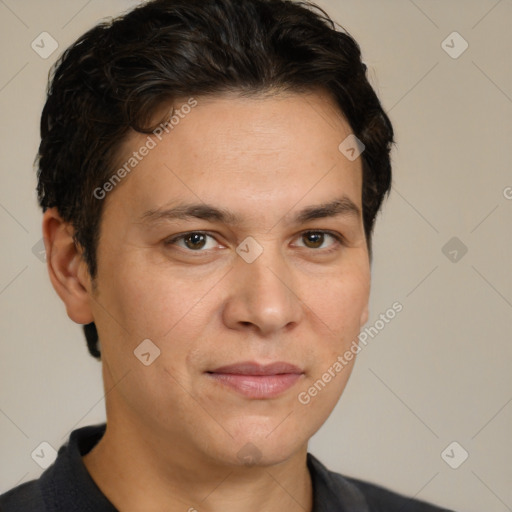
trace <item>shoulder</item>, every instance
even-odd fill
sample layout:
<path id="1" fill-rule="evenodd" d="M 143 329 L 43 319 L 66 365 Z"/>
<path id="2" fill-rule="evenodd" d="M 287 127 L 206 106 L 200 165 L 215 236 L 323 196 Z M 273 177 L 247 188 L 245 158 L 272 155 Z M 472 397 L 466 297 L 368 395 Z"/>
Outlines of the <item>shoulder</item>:
<path id="1" fill-rule="evenodd" d="M 362 512 L 451 512 L 447 509 L 399 494 L 383 487 L 363 480 L 345 476 L 329 470 L 315 457 L 308 453 L 308 466 L 312 475 L 315 508 L 315 512 L 321 512 L 333 510 L 355 510 Z"/>
<path id="2" fill-rule="evenodd" d="M 11 489 L 0 496 L 0 510 L 3 512 L 45 512 L 46 510 L 39 485 L 39 480 L 32 480 Z"/>
<path id="3" fill-rule="evenodd" d="M 388 512 L 399 510 L 402 512 L 454 512 L 441 507 L 413 498 L 402 495 L 378 485 L 365 481 L 349 477 L 342 477 L 359 489 L 364 496 L 369 506 L 371 512 Z"/>
<path id="4" fill-rule="evenodd" d="M 73 431 L 65 444 L 60 447 L 56 459 L 38 478 L 14 487 L 0 496 L 0 512 L 49 512 L 62 511 L 67 512 L 71 510 L 80 511 L 104 511 L 111 512 L 115 510 L 97 487 L 85 468 L 81 457 L 91 449 L 101 437 L 105 430 L 105 424 L 101 424 L 79 428 Z"/>

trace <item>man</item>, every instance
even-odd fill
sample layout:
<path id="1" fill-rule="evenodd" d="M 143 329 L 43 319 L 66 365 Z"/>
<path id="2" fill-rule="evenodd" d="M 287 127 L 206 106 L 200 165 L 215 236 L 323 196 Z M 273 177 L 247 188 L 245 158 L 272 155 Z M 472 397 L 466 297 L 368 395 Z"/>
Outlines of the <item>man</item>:
<path id="1" fill-rule="evenodd" d="M 435 511 L 441 509 L 329 471 L 307 451 L 308 440 L 328 418 L 347 382 L 355 359 L 338 360 L 351 348 L 368 316 L 372 229 L 391 182 L 390 152 L 394 130 L 366 77 L 358 46 L 348 34 L 338 31 L 321 9 L 281 0 L 155 0 L 110 23 L 99 24 L 67 50 L 55 67 L 41 121 L 38 187 L 50 279 L 73 321 L 83 325 L 91 354 L 102 361 L 108 423 L 75 430 L 54 464 L 37 480 L 23 484 L 0 497 L 1 511 L 282 511 Z M 314 386 L 321 378 L 326 385 L 319 390 Z"/>

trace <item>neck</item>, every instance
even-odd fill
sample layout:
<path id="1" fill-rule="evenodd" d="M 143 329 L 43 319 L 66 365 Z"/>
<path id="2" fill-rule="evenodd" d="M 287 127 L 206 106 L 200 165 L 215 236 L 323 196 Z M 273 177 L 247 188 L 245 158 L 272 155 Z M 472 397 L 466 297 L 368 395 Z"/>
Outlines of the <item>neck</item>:
<path id="1" fill-rule="evenodd" d="M 212 512 L 221 510 L 225 512 L 251 512 L 258 510 L 269 512 L 280 512 L 284 510 L 295 512 L 311 512 L 313 499 L 311 481 L 306 461 L 307 444 L 283 462 L 268 466 L 227 466 L 196 452 L 182 440 L 173 435 L 171 440 L 157 436 L 142 424 L 132 425 L 124 418 L 122 422 L 109 419 L 105 434 L 99 442 L 83 459 L 85 466 L 101 491 L 117 509 L 123 512 L 154 512 L 163 510 L 196 512 Z"/>

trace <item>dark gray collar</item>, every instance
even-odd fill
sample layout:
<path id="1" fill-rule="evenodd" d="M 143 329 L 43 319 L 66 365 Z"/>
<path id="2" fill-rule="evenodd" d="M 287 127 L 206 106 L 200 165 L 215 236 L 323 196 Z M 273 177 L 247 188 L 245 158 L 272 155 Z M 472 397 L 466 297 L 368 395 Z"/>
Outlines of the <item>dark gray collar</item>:
<path id="1" fill-rule="evenodd" d="M 312 479 L 313 489 L 313 512 L 369 512 L 368 504 L 360 490 L 341 475 L 330 471 L 316 458 L 308 452 L 307 459 L 308 468 Z"/>
<path id="2" fill-rule="evenodd" d="M 82 460 L 82 456 L 89 452 L 105 433 L 106 424 L 78 428 L 72 432 L 68 443 L 60 448 L 57 462 L 43 474 L 39 483 L 44 499 L 49 510 L 60 510 L 73 504 L 73 508 L 67 508 L 73 510 L 97 512 L 117 512 L 115 508 L 102 493 L 90 476 Z M 312 455 L 307 453 L 307 464 L 312 479 L 313 491 L 313 512 L 370 512 L 367 503 L 360 490 L 341 475 L 330 471 Z"/>

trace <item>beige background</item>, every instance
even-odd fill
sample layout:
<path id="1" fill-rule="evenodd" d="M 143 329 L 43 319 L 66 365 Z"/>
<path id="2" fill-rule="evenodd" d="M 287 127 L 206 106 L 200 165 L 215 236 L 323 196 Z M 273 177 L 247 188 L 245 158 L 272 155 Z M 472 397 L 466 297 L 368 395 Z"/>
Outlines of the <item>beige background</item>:
<path id="1" fill-rule="evenodd" d="M 510 0 L 451 1 L 401 0 L 324 0 L 320 4 L 359 41 L 374 84 L 394 124 L 398 145 L 394 153 L 394 188 L 376 227 L 370 325 L 397 300 L 404 308 L 362 351 L 346 392 L 328 421 L 312 440 L 309 449 L 333 470 L 377 482 L 398 491 L 463 511 L 512 511 L 512 342 L 512 295 L 511 250 L 512 188 L 511 157 L 512 110 L 511 33 L 512 4 Z M 1 63 L 0 79 L 1 133 L 0 235 L 3 242 L 0 269 L 1 344 L 0 375 L 0 493 L 43 472 L 30 455 L 43 440 L 58 449 L 72 429 L 104 420 L 104 404 L 99 364 L 88 356 L 80 327 L 71 322 L 49 282 L 45 266 L 31 250 L 41 238 L 41 215 L 35 201 L 33 160 L 38 146 L 38 125 L 48 69 L 60 52 L 102 17 L 117 14 L 138 2 L 117 0 L 100 1 L 0 0 Z M 57 40 L 59 47 L 46 61 L 31 49 L 31 42 L 44 30 Z M 455 440 L 470 454 L 458 470 L 447 466 L 440 453 Z M 448 55 L 440 44 L 456 30 L 470 46 L 456 59 Z M 459 261 L 452 262 L 441 249 L 454 236 L 469 249 Z M 448 40 L 452 52 L 462 49 L 461 40 Z M 461 448 L 449 453 L 457 463 Z"/>

